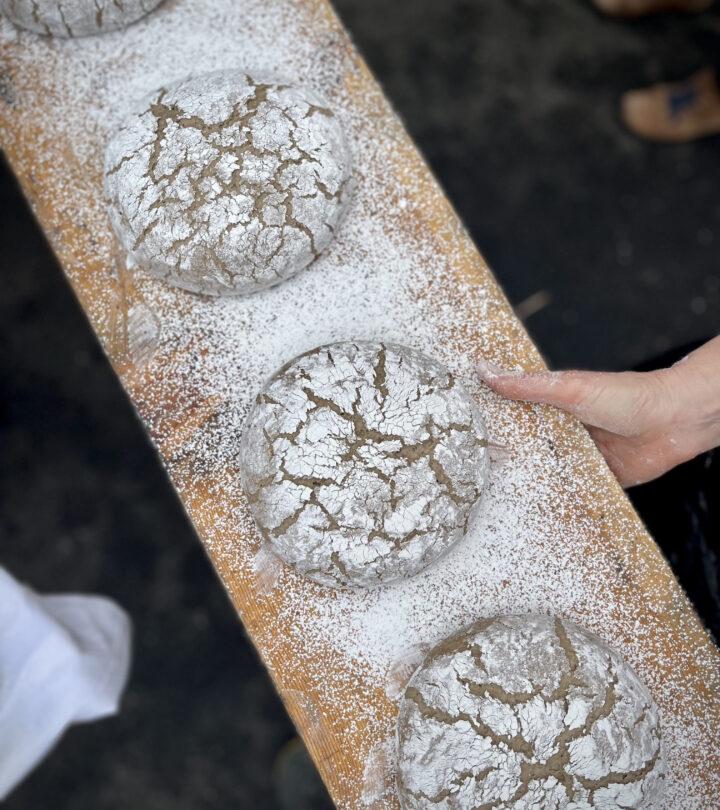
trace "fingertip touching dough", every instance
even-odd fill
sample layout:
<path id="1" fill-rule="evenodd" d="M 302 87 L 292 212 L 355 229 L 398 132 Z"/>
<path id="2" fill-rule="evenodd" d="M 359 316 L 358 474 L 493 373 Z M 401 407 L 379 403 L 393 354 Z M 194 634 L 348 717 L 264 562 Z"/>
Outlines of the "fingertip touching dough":
<path id="1" fill-rule="evenodd" d="M 399 345 L 368 342 L 345 342 L 317 348 L 293 360 L 274 376 L 259 395 L 244 428 L 239 457 L 242 480 L 257 526 L 277 555 L 306 577 L 333 586 L 374 586 L 414 575 L 439 557 L 463 536 L 488 476 L 487 435 L 480 412 L 472 397 L 446 368 L 419 352 Z"/>
<path id="2" fill-rule="evenodd" d="M 398 722 L 398 790 L 403 810 L 616 810 L 652 810 L 663 789 L 666 769 L 657 709 L 646 687 L 623 658 L 596 635 L 564 619 L 523 614 L 482 620 L 434 649 L 410 680 L 400 707 Z"/>
<path id="3" fill-rule="evenodd" d="M 163 0 L 0 0 L 0 12 L 17 25 L 38 33 L 61 37 L 77 37 L 101 33 L 124 27 L 136 21 L 157 7 Z"/>
<path id="4" fill-rule="evenodd" d="M 250 293 L 277 283 L 306 267 L 328 246 L 345 210 L 352 162 L 342 128 L 326 102 L 310 90 L 237 71 L 223 71 L 190 78 L 154 93 L 111 139 L 105 157 L 105 191 L 113 227 L 133 260 L 160 278 L 194 292 L 216 295 Z"/>

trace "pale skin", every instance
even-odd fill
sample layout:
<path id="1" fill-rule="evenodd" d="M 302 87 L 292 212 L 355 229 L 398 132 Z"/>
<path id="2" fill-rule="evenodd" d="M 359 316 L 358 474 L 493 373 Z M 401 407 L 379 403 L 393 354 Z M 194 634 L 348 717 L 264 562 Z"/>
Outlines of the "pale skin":
<path id="1" fill-rule="evenodd" d="M 611 373 L 574 371 L 530 373 L 506 370 L 485 361 L 478 362 L 478 371 L 485 382 L 496 392 L 509 398 L 552 405 L 571 413 L 583 422 L 622 486 L 628 487 L 652 480 L 679 464 L 720 445 L 720 335 L 670 367 L 656 371 Z"/>

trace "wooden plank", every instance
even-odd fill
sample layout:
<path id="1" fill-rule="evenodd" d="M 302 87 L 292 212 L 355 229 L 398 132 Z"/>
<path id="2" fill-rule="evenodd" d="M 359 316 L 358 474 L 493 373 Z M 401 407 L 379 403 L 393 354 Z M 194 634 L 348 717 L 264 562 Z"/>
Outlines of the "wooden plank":
<path id="1" fill-rule="evenodd" d="M 586 625 L 620 648 L 648 684 L 662 710 L 670 767 L 665 810 L 717 807 L 720 790 L 720 658 L 672 574 L 582 427 L 554 409 L 500 401 L 480 384 L 471 369 L 477 355 L 511 366 L 540 369 L 543 362 L 326 0 L 168 0 L 155 14 L 124 32 L 78 41 L 47 40 L 0 24 L 0 137 L 9 159 L 89 319 L 136 408 L 205 547 L 339 807 L 397 807 L 393 780 L 393 728 L 399 690 L 425 648 L 480 615 L 533 610 L 559 613 Z M 479 524 L 450 557 L 410 582 L 368 593 L 339 593 L 301 581 L 262 550 L 238 484 L 233 450 L 243 417 L 263 378 L 295 354 L 329 339 L 374 337 L 403 340 L 444 359 L 477 395 L 495 440 L 506 447 L 493 460 L 493 480 Z M 104 143 L 124 108 L 148 92 L 187 73 L 240 65 L 303 80 L 325 94 L 348 130 L 356 162 L 357 199 L 334 247 L 299 278 L 250 299 L 211 301 L 166 287 L 140 270 L 128 270 L 109 227 L 102 200 L 101 172 Z"/>

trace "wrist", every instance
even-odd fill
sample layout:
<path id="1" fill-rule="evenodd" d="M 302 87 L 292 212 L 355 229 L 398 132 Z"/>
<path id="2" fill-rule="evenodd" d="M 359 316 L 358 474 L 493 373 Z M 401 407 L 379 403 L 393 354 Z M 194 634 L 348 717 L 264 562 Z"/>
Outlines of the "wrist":
<path id="1" fill-rule="evenodd" d="M 716 338 L 689 355 L 677 364 L 660 372 L 663 377 L 664 387 L 670 397 L 672 418 L 668 427 L 668 439 L 685 461 L 720 444 L 720 338 Z"/>

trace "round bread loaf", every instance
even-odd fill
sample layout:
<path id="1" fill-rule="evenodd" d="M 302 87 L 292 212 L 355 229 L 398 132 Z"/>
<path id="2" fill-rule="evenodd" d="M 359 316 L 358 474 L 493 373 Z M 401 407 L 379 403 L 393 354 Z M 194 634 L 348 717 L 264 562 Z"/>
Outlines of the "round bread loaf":
<path id="1" fill-rule="evenodd" d="M 338 586 L 374 586 L 416 574 L 447 551 L 463 535 L 488 476 L 487 435 L 480 412 L 472 397 L 447 369 L 419 352 L 399 345 L 365 342 L 345 342 L 318 348 L 300 356 L 278 371 L 259 395 L 245 425 L 240 448 L 240 472 L 255 521 L 274 552 L 303 575 L 321 583 Z"/>
<path id="2" fill-rule="evenodd" d="M 62 37 L 76 37 L 101 33 L 124 27 L 134 22 L 157 7 L 163 0 L 80 0 L 0 0 L 0 12 L 17 25 L 38 33 Z"/>
<path id="3" fill-rule="evenodd" d="M 111 139 L 106 150 L 104 179 L 111 223 L 133 260 L 163 280 L 195 292 L 215 295 L 249 293 L 275 284 L 304 268 L 327 247 L 347 205 L 351 159 L 340 124 L 323 99 L 307 89 L 234 71 L 224 71 L 193 77 L 154 93 Z"/>
<path id="4" fill-rule="evenodd" d="M 597 636 L 571 622 L 546 616 L 522 615 L 484 619 L 436 648 L 410 680 L 400 707 L 397 730 L 398 744 L 398 790 L 404 810 L 576 810 L 594 808 L 605 810 L 637 810 L 653 808 L 664 785 L 665 767 L 657 709 L 646 687 L 622 657 Z"/>

